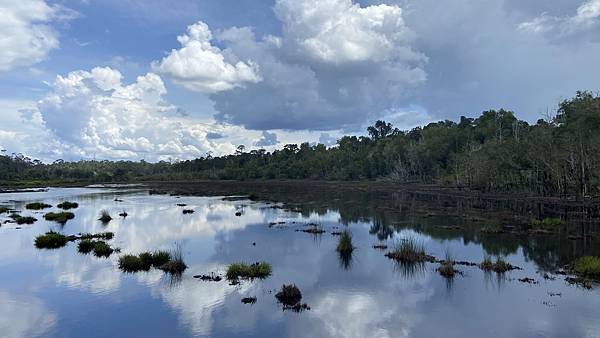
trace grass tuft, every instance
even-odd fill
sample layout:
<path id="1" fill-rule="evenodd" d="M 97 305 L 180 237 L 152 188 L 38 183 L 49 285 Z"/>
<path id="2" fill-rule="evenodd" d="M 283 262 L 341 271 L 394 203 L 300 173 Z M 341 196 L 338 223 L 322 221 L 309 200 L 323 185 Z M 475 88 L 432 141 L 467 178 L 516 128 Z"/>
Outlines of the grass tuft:
<path id="1" fill-rule="evenodd" d="M 114 233 L 112 232 L 102 232 L 100 233 L 95 234 L 87 233 L 81 234 L 80 239 L 84 240 L 87 239 L 100 239 L 109 240 L 113 238 L 114 237 Z"/>
<path id="2" fill-rule="evenodd" d="M 65 246 L 68 240 L 66 236 L 62 234 L 52 231 L 50 231 L 42 235 L 37 236 L 34 243 L 37 248 L 42 249 L 53 249 L 60 248 Z"/>
<path id="3" fill-rule="evenodd" d="M 102 241 L 96 241 L 94 247 L 93 251 L 95 256 L 98 257 L 109 257 L 114 251 L 106 242 Z"/>
<path id="4" fill-rule="evenodd" d="M 231 281 L 236 280 L 240 278 L 248 279 L 252 279 L 257 278 L 262 279 L 266 278 L 271 275 L 272 270 L 270 264 L 265 262 L 259 262 L 252 264 L 240 263 L 236 263 L 229 265 L 226 274 L 226 278 Z"/>
<path id="5" fill-rule="evenodd" d="M 302 299 L 302 295 L 301 292 L 297 286 L 293 284 L 288 285 L 283 285 L 281 289 L 275 296 L 278 301 L 283 304 L 288 306 L 292 306 L 299 303 Z"/>
<path id="6" fill-rule="evenodd" d="M 596 279 L 600 279 L 600 257 L 592 256 L 585 256 L 576 260 L 572 265 L 572 269 L 578 276 Z"/>
<path id="7" fill-rule="evenodd" d="M 64 224 L 69 220 L 73 219 L 75 216 L 73 213 L 69 212 L 59 212 L 57 213 L 51 212 L 48 213 L 44 215 L 44 217 L 47 221 L 54 221 L 60 224 Z"/>
<path id="8" fill-rule="evenodd" d="M 393 251 L 386 254 L 387 257 L 402 262 L 420 262 L 431 261 L 435 259 L 433 257 L 426 254 L 424 245 L 422 242 L 418 242 L 414 237 L 408 237 L 410 238 L 403 239 L 397 243 Z"/>
<path id="9" fill-rule="evenodd" d="M 25 206 L 27 208 L 25 209 L 34 210 L 41 210 L 46 208 L 50 208 L 53 206 L 48 204 L 37 202 L 33 202 L 35 203 L 30 203 Z"/>
<path id="10" fill-rule="evenodd" d="M 126 272 L 148 271 L 152 267 L 158 268 L 166 272 L 175 273 L 181 273 L 187 268 L 180 255 L 176 253 L 178 249 L 175 250 L 176 255 L 172 255 L 170 252 L 166 251 L 143 252 L 138 255 L 124 255 L 119 258 L 119 268 Z"/>
<path id="11" fill-rule="evenodd" d="M 352 241 L 352 235 L 350 231 L 346 230 L 345 230 L 341 233 L 336 250 L 337 251 L 342 254 L 349 254 L 353 252 L 354 248 Z"/>
<path id="12" fill-rule="evenodd" d="M 187 269 L 187 265 L 184 263 L 182 249 L 180 245 L 177 245 L 173 251 L 169 254 L 170 258 L 166 263 L 162 264 L 159 268 L 165 272 L 173 274 L 180 274 Z M 164 253 L 160 256 L 164 257 Z M 154 260 L 154 254 L 153 257 Z"/>
<path id="13" fill-rule="evenodd" d="M 100 212 L 100 216 L 98 220 L 102 222 L 103 223 L 109 223 L 112 219 L 109 212 L 107 210 L 103 210 Z"/>
<path id="14" fill-rule="evenodd" d="M 66 201 L 65 202 L 58 204 L 57 207 L 64 210 L 68 210 L 78 208 L 78 203 L 74 202 L 70 202 Z"/>
<path id="15" fill-rule="evenodd" d="M 443 277 L 449 278 L 453 278 L 456 273 L 456 271 L 454 268 L 454 260 L 450 251 L 446 251 L 446 255 L 445 260 L 440 263 L 440 265 L 437 270 Z"/>
<path id="16" fill-rule="evenodd" d="M 493 271 L 497 273 L 504 273 L 511 270 L 518 269 L 518 268 L 513 266 L 509 263 L 505 261 L 502 257 L 497 257 L 495 262 L 493 264 L 490 257 L 486 255 L 483 261 L 479 266 L 482 270 L 487 271 Z"/>
<path id="17" fill-rule="evenodd" d="M 9 210 L 9 208 L 0 206 L 0 214 L 3 214 L 8 212 Z"/>
<path id="18" fill-rule="evenodd" d="M 149 270 L 150 266 L 146 266 L 140 257 L 135 255 L 128 254 L 123 256 L 119 257 L 119 267 L 122 271 L 131 273 L 141 271 L 145 271 Z"/>
<path id="19" fill-rule="evenodd" d="M 15 221 L 18 225 L 27 224 L 32 224 L 36 222 L 37 220 L 36 218 L 29 216 L 22 216 L 16 213 L 12 213 L 9 217 Z"/>

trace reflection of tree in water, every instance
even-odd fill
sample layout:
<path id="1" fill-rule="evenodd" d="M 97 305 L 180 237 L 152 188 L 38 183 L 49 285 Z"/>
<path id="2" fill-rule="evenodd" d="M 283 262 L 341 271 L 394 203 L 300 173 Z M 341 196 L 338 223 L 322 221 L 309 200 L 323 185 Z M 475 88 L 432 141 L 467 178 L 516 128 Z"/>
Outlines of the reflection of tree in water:
<path id="1" fill-rule="evenodd" d="M 385 241 L 393 236 L 396 230 L 391 224 L 386 221 L 385 217 L 375 217 L 372 221 L 371 226 L 369 230 L 369 234 L 374 235 L 381 241 Z"/>

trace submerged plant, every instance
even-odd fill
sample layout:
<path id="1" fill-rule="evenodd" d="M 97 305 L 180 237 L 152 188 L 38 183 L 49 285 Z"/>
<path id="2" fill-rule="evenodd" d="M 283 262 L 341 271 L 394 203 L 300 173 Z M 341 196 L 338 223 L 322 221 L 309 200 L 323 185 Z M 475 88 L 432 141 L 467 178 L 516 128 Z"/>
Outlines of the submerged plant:
<path id="1" fill-rule="evenodd" d="M 226 278 L 231 281 L 236 280 L 240 278 L 249 279 L 259 278 L 260 279 L 266 278 L 271 275 L 271 267 L 269 263 L 263 262 L 258 262 L 253 264 L 239 263 L 235 263 L 228 266 L 226 274 Z"/>
<path id="2" fill-rule="evenodd" d="M 60 224 L 64 224 L 69 220 L 73 219 L 75 216 L 73 213 L 69 212 L 59 212 L 57 213 L 51 212 L 48 213 L 44 215 L 44 217 L 47 221 L 54 221 Z"/>
<path id="3" fill-rule="evenodd" d="M 34 243 L 37 248 L 52 249 L 59 248 L 65 246 L 69 239 L 65 235 L 52 231 L 50 231 L 42 235 L 37 236 Z"/>

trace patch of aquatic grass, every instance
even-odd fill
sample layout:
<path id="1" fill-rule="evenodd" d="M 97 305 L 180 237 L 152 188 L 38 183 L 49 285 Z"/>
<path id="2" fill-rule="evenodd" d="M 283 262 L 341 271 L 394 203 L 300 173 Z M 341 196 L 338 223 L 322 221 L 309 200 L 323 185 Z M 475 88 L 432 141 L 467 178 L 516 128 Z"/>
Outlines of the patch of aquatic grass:
<path id="1" fill-rule="evenodd" d="M 130 254 L 119 257 L 119 268 L 126 272 L 148 271 L 152 267 L 158 268 L 164 271 L 173 273 L 182 272 L 188 267 L 183 262 L 181 255 L 178 254 L 172 258 L 172 254 L 167 251 L 156 251 L 152 252 L 143 252 L 137 255 L 132 255 Z"/>
<path id="2" fill-rule="evenodd" d="M 60 212 L 56 213 L 54 212 L 50 212 L 46 214 L 45 213 L 44 218 L 48 221 L 54 221 L 61 224 L 64 224 L 69 220 L 73 219 L 75 216 L 73 213 L 69 212 Z"/>
<path id="3" fill-rule="evenodd" d="M 84 240 L 87 239 L 100 239 L 109 240 L 113 238 L 114 237 L 114 233 L 112 232 L 100 232 L 102 233 L 90 234 L 92 233 L 87 233 L 81 234 L 80 239 Z"/>
<path id="4" fill-rule="evenodd" d="M 54 249 L 59 248 L 65 246 L 68 241 L 67 237 L 63 234 L 52 231 L 50 231 L 42 235 L 37 236 L 34 243 L 36 247 L 42 249 L 42 248 L 47 249 Z"/>
<path id="5" fill-rule="evenodd" d="M 93 251 L 95 256 L 98 257 L 109 257 L 114 251 L 106 242 L 102 241 L 96 241 L 94 247 Z"/>
<path id="6" fill-rule="evenodd" d="M 440 263 L 440 265 L 437 270 L 441 275 L 447 278 L 451 278 L 455 276 L 456 271 L 454 268 L 454 260 L 452 255 L 450 251 L 448 250 L 447 249 L 445 256 L 445 260 Z"/>
<path id="7" fill-rule="evenodd" d="M 433 257 L 426 254 L 425 247 L 423 243 L 418 241 L 413 237 L 409 237 L 401 240 L 396 243 L 394 250 L 386 254 L 387 257 L 398 261 L 405 262 L 417 262 L 432 261 Z"/>
<path id="8" fill-rule="evenodd" d="M 554 228 L 561 226 L 564 222 L 559 218 L 545 218 L 541 220 L 535 219 L 531 222 L 534 227 L 551 229 Z"/>
<path id="9" fill-rule="evenodd" d="M 36 218 L 29 216 L 22 216 L 16 213 L 12 213 L 9 217 L 15 221 L 18 225 L 28 224 L 32 224 L 36 222 L 37 220 Z"/>
<path id="10" fill-rule="evenodd" d="M 183 262 L 183 254 L 182 250 L 181 245 L 176 245 L 176 247 L 171 251 L 170 256 L 170 260 L 158 267 L 165 272 L 172 274 L 180 274 L 187 269 L 187 265 Z"/>
<path id="11" fill-rule="evenodd" d="M 109 223 L 112 219 L 109 212 L 106 210 L 102 210 L 100 213 L 99 219 L 97 219 L 103 223 Z"/>
<path id="12" fill-rule="evenodd" d="M 248 279 L 252 279 L 257 278 L 262 279 L 266 278 L 271 275 L 272 270 L 270 264 L 265 262 L 258 262 L 253 264 L 239 263 L 235 263 L 228 266 L 226 274 L 226 278 L 231 281 L 236 280 L 240 278 Z"/>
<path id="13" fill-rule="evenodd" d="M 576 260 L 572 265 L 572 269 L 578 276 L 596 279 L 600 279 L 600 257 L 592 256 L 585 256 Z"/>
<path id="14" fill-rule="evenodd" d="M 52 206 L 48 204 L 37 202 L 33 202 L 35 203 L 30 203 L 25 206 L 27 208 L 25 209 L 34 210 L 41 210 L 47 208 L 51 208 Z"/>
<path id="15" fill-rule="evenodd" d="M 499 273 L 504 273 L 511 270 L 515 269 L 519 269 L 515 267 L 514 267 L 509 263 L 505 261 L 502 257 L 497 257 L 495 262 L 493 264 L 491 258 L 491 257 L 487 256 L 487 254 L 484 258 L 483 262 L 479 265 L 482 270 L 487 271 L 493 271 Z"/>
<path id="16" fill-rule="evenodd" d="M 494 265 L 492 260 L 491 256 L 486 254 L 481 264 L 480 265 L 481 269 L 486 270 L 484 271 L 489 271 L 493 270 Z"/>
<path id="17" fill-rule="evenodd" d="M 283 285 L 281 289 L 275 296 L 277 300 L 281 303 L 285 305 L 292 306 L 298 303 L 302 300 L 302 296 L 301 292 L 298 287 L 294 283 L 289 285 Z"/>
<path id="18" fill-rule="evenodd" d="M 68 210 L 78 208 L 78 203 L 74 202 L 65 201 L 57 205 L 57 207 L 64 210 Z"/>
<path id="19" fill-rule="evenodd" d="M 85 254 L 92 252 L 96 243 L 95 241 L 88 239 L 83 239 L 85 240 L 81 240 L 78 244 L 78 252 Z"/>
<path id="20" fill-rule="evenodd" d="M 152 265 L 155 267 L 160 267 L 165 264 L 171 261 L 171 254 L 167 251 L 156 251 L 152 253 Z"/>
<path id="21" fill-rule="evenodd" d="M 499 234 L 504 232 L 504 231 L 501 226 L 497 225 L 488 225 L 481 228 L 481 232 L 485 234 Z"/>
<path id="22" fill-rule="evenodd" d="M 147 271 L 151 266 L 146 266 L 139 256 L 128 254 L 119 257 L 119 267 L 122 271 L 127 272 L 132 272 L 130 273 L 141 271 Z"/>
<path id="23" fill-rule="evenodd" d="M 8 212 L 9 210 L 9 208 L 0 206 L 0 214 L 3 214 Z"/>
<path id="24" fill-rule="evenodd" d="M 341 234 L 336 249 L 339 253 L 346 254 L 353 253 L 351 252 L 355 249 L 354 248 L 352 241 L 352 235 L 349 230 L 344 230 Z"/>

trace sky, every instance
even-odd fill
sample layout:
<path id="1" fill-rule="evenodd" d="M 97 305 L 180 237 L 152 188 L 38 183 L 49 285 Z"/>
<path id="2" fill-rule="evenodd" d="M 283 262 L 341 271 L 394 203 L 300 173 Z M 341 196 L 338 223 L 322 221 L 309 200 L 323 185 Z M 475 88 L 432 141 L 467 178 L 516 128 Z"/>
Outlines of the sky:
<path id="1" fill-rule="evenodd" d="M 271 151 L 288 143 L 317 142 L 332 146 L 341 135 L 361 135 L 372 122 L 382 118 L 405 130 L 434 121 L 479 115 L 484 110 L 505 108 L 514 111 L 519 118 L 532 122 L 553 115 L 559 102 L 573 96 L 577 90 L 600 90 L 600 0 L 126 0 L 0 0 L 0 149 L 45 161 L 93 159 L 122 160 L 180 160 L 233 153 L 239 144 L 249 150 L 263 148 Z"/>

